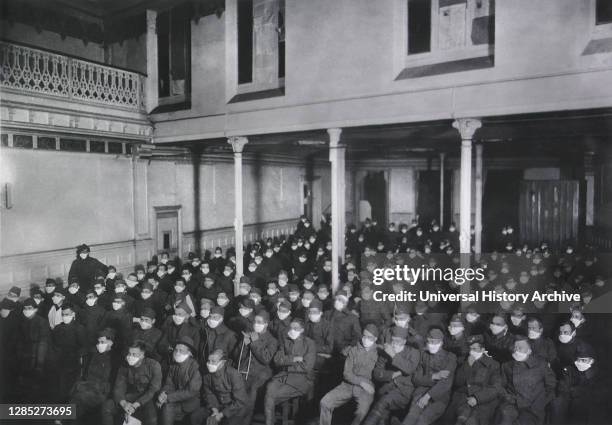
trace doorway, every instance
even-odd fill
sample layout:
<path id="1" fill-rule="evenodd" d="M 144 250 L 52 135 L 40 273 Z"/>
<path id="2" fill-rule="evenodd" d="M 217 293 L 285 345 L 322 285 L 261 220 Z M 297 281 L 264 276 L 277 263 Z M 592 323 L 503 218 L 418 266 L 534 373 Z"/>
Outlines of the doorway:
<path id="1" fill-rule="evenodd" d="M 501 230 L 504 226 L 510 224 L 517 233 L 519 229 L 519 208 L 520 186 L 523 176 L 523 171 L 514 169 L 504 170 L 489 170 L 486 171 L 486 176 L 483 193 L 483 228 L 482 232 L 484 249 L 490 251 L 500 248 L 499 243 Z"/>
<path id="2" fill-rule="evenodd" d="M 377 221 L 379 226 L 382 228 L 386 227 L 388 214 L 387 215 L 388 199 L 387 180 L 386 180 L 384 171 L 369 171 L 365 177 L 363 183 L 363 199 L 369 202 L 371 209 L 371 219 Z M 359 218 L 365 220 L 366 217 Z"/>
<path id="3" fill-rule="evenodd" d="M 434 220 L 440 222 L 440 170 L 421 170 L 418 175 L 417 212 L 420 224 L 426 226 Z M 444 177 L 444 226 L 450 225 L 452 190 L 452 172 L 445 172 Z"/>
<path id="4" fill-rule="evenodd" d="M 156 213 L 156 245 L 157 253 L 168 252 L 171 257 L 174 256 L 180 255 L 180 234 L 179 229 L 180 213 L 180 206 L 169 206 L 167 207 L 155 207 Z"/>

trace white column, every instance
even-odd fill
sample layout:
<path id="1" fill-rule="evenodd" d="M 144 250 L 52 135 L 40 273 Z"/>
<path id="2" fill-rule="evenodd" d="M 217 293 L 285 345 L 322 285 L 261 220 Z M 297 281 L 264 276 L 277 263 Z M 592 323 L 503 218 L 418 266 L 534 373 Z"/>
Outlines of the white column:
<path id="1" fill-rule="evenodd" d="M 460 180 L 460 249 L 462 268 L 467 262 L 469 265 L 470 243 L 471 236 L 470 234 L 471 212 L 472 148 L 472 142 L 473 136 L 476 130 L 482 126 L 481 121 L 474 119 L 459 119 L 453 122 L 453 127 L 457 129 L 461 136 L 461 157 Z"/>
<path id="2" fill-rule="evenodd" d="M 345 204 L 345 146 L 340 143 L 340 139 L 342 128 L 327 129 L 330 140 L 329 144 L 330 150 L 331 174 L 331 214 L 332 250 L 332 292 L 335 293 L 339 287 L 339 278 L 340 262 L 344 254 Z"/>
<path id="3" fill-rule="evenodd" d="M 236 273 L 235 288 L 235 294 L 238 294 L 238 283 L 239 279 L 243 274 L 243 201 L 242 191 L 243 187 L 242 178 L 242 154 L 244 147 L 248 142 L 247 137 L 229 137 L 228 142 L 232 147 L 234 154 L 234 176 L 235 216 L 234 220 L 235 236 Z"/>
<path id="4" fill-rule="evenodd" d="M 146 53 L 147 75 L 144 90 L 146 111 L 149 113 L 158 106 L 158 51 L 157 28 L 157 12 L 154 10 L 146 10 Z"/>
<path id="5" fill-rule="evenodd" d="M 479 257 L 482 251 L 482 207 L 483 185 L 483 145 L 479 142 L 476 146 L 475 171 L 475 254 Z"/>
<path id="6" fill-rule="evenodd" d="M 444 185 L 445 173 L 444 169 L 445 165 L 445 153 L 440 153 L 440 198 L 439 205 L 440 203 L 440 216 L 439 221 L 440 229 L 443 229 L 444 223 L 444 197 L 445 195 L 444 190 L 445 186 Z"/>

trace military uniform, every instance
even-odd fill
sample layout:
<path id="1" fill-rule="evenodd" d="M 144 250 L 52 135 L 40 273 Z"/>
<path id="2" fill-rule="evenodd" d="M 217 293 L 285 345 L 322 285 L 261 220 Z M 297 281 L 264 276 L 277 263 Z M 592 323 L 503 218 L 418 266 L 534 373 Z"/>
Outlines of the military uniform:
<path id="1" fill-rule="evenodd" d="M 479 359 L 474 361 L 471 365 L 467 359 L 461 363 L 456 372 L 453 387 L 453 395 L 445 416 L 449 423 L 455 423 L 458 417 L 462 423 L 470 425 L 486 425 L 492 423 L 501 392 L 501 372 L 499 363 L 489 356 L 483 354 Z M 467 404 L 468 397 L 474 397 L 478 403 L 473 408 Z"/>
<path id="2" fill-rule="evenodd" d="M 296 341 L 286 337 L 281 343 L 281 345 L 274 357 L 274 364 L 282 370 L 271 379 L 266 388 L 265 403 L 265 409 L 266 425 L 273 425 L 275 405 L 285 400 L 300 396 L 306 395 L 312 389 L 314 378 L 314 367 L 316 355 L 316 347 L 314 341 L 309 338 L 302 335 Z M 303 357 L 303 362 L 294 362 L 293 357 Z"/>
<path id="3" fill-rule="evenodd" d="M 441 348 L 437 353 L 433 354 L 427 351 L 423 352 L 420 363 L 413 380 L 416 387 L 408 414 L 404 419 L 403 425 L 424 424 L 431 424 L 443 414 L 450 400 L 453 377 L 456 367 L 456 356 L 453 354 Z M 433 374 L 443 370 L 451 372 L 447 378 L 436 380 L 432 379 Z M 418 400 L 425 394 L 429 394 L 430 399 L 426 406 L 422 409 L 417 405 Z"/>
<path id="4" fill-rule="evenodd" d="M 83 373 L 82 379 L 76 382 L 71 392 L 70 403 L 76 405 L 76 409 L 77 423 L 88 423 L 89 421 L 83 419 L 88 413 L 93 412 L 96 408 L 100 408 L 108 398 L 111 390 L 111 385 L 115 380 L 117 369 L 117 365 L 113 351 L 107 351 L 103 353 L 96 352 L 89 357 Z"/>
<path id="5" fill-rule="evenodd" d="M 203 377 L 202 388 L 202 407 L 196 410 L 191 416 L 191 425 L 204 425 L 204 420 L 210 416 L 213 408 L 215 408 L 224 415 L 221 425 L 241 425 L 245 424 L 244 420 L 247 410 L 249 400 L 245 388 L 244 380 L 238 371 L 230 366 L 226 364 L 214 373 L 208 373 Z"/>
<path id="6" fill-rule="evenodd" d="M 525 361 L 521 362 L 514 360 L 502 364 L 502 401 L 499 408 L 502 420 L 499 424 L 510 425 L 517 421 L 523 425 L 540 424 L 544 423 L 545 409 L 546 405 L 551 401 L 554 395 L 556 380 L 554 374 L 545 361 L 531 354 Z"/>
<path id="7" fill-rule="evenodd" d="M 161 425 L 171 425 L 176 421 L 190 414 L 200 407 L 200 392 L 202 385 L 202 379 L 197 361 L 190 357 L 181 363 L 174 363 L 170 367 L 161 390 L 167 395 L 167 399 L 161 408 L 160 419 Z"/>
<path id="8" fill-rule="evenodd" d="M 334 409 L 353 399 L 357 402 L 357 408 L 352 425 L 359 425 L 365 417 L 374 399 L 374 393 L 367 392 L 361 385 L 362 382 L 366 382 L 374 388 L 372 377 L 372 372 L 378 360 L 378 354 L 375 345 L 367 351 L 361 343 L 357 345 L 349 348 L 344 366 L 343 377 L 343 382 L 324 396 L 320 403 L 320 425 L 331 425 L 332 421 L 332 414 Z"/>
<path id="9" fill-rule="evenodd" d="M 123 411 L 120 405 L 122 400 L 132 403 L 137 402 L 140 406 L 137 410 L 134 416 L 139 417 L 144 425 L 157 425 L 157 414 L 154 403 L 153 398 L 161 388 L 162 378 L 162 373 L 160 364 L 156 361 L 145 357 L 137 367 L 133 367 L 125 365 L 120 368 L 114 385 L 112 398 L 105 402 L 102 409 L 102 425 L 113 425 L 116 414 Z"/>
<path id="10" fill-rule="evenodd" d="M 272 377 L 273 373 L 271 366 L 273 358 L 278 348 L 278 342 L 267 330 L 259 335 L 256 340 L 251 339 L 249 345 L 242 345 L 242 350 L 238 352 L 236 364 L 240 373 L 244 376 L 247 385 L 245 385 L 249 401 L 245 423 L 250 423 L 259 393 L 267 381 Z"/>
<path id="11" fill-rule="evenodd" d="M 406 344 L 402 351 L 396 354 L 392 357 L 386 353 L 382 353 L 379 357 L 373 373 L 373 379 L 378 383 L 383 385 L 378 389 L 378 399 L 374 404 L 370 413 L 367 418 L 365 423 L 369 425 L 374 425 L 386 420 L 391 411 L 403 410 L 407 407 L 411 400 L 414 389 L 413 379 L 421 358 L 421 351 Z M 401 372 L 399 376 L 393 378 L 394 372 Z"/>

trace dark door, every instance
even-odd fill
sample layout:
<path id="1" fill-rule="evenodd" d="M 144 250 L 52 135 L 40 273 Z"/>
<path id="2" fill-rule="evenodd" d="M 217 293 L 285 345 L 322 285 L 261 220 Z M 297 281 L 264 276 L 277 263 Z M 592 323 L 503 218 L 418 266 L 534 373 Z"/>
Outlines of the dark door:
<path id="1" fill-rule="evenodd" d="M 523 174 L 523 170 L 487 170 L 483 194 L 483 236 L 484 250 L 491 251 L 495 249 L 500 249 L 500 239 L 501 231 L 504 226 L 510 224 L 515 230 L 515 234 L 519 230 L 518 226 L 519 222 L 518 211 L 520 184 Z"/>
<path id="2" fill-rule="evenodd" d="M 440 170 L 424 170 L 419 172 L 418 179 L 417 211 L 421 225 L 427 225 L 433 220 L 440 221 Z M 445 172 L 444 195 L 444 227 L 448 226 L 450 219 L 451 204 L 452 176 L 452 172 Z"/>
<path id="3" fill-rule="evenodd" d="M 385 178 L 384 171 L 378 171 L 376 172 L 368 172 L 364 180 L 364 199 L 370 202 L 372 219 L 377 220 L 379 226 L 387 226 L 387 183 Z"/>

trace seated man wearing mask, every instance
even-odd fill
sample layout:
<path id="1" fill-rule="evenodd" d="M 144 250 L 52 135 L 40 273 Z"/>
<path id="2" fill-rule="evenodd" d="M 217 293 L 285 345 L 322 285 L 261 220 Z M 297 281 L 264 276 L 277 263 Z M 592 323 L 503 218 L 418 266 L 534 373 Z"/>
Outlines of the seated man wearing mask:
<path id="1" fill-rule="evenodd" d="M 163 332 L 154 326 L 156 321 L 156 314 L 154 310 L 150 308 L 145 308 L 142 312 L 140 318 L 139 316 L 138 324 L 135 328 L 132 336 L 132 340 L 135 341 L 139 340 L 145 343 L 147 349 L 146 356 L 161 362 L 161 357 L 157 349 L 160 340 Z"/>
<path id="2" fill-rule="evenodd" d="M 161 388 L 162 376 L 161 366 L 157 361 L 145 357 L 146 348 L 143 343 L 137 341 L 129 346 L 126 358 L 127 363 L 120 367 L 113 390 L 112 398 L 106 401 L 102 409 L 101 421 L 103 425 L 113 425 L 118 414 L 125 418 L 132 416 L 136 417 L 142 421 L 143 425 L 157 425 L 157 414 L 154 403 L 154 397 Z"/>
<path id="3" fill-rule="evenodd" d="M 115 333 L 112 329 L 108 328 L 97 332 L 95 348 L 97 350 L 89 357 L 84 369 L 81 380 L 76 383 L 72 390 L 70 403 L 76 405 L 77 424 L 85 424 L 92 421 L 94 417 L 97 417 L 103 404 L 108 398 L 110 394 L 112 383 L 115 379 L 117 371 L 118 365 L 117 353 L 113 346 L 115 338 Z"/>
<path id="4" fill-rule="evenodd" d="M 237 335 L 224 324 L 224 316 L 225 312 L 223 307 L 216 306 L 211 308 L 209 316 L 206 321 L 206 324 L 202 330 L 201 346 L 200 350 L 200 362 L 204 363 L 213 352 L 217 350 L 221 350 L 225 353 L 233 354 L 237 343 Z"/>
<path id="5" fill-rule="evenodd" d="M 282 370 L 275 375 L 267 385 L 264 404 L 265 408 L 265 425 L 274 425 L 275 420 L 275 405 L 283 401 L 308 394 L 312 388 L 314 379 L 314 367 L 316 355 L 316 347 L 314 341 L 304 335 L 304 322 L 300 319 L 293 319 L 286 337 L 280 341 L 281 345 L 274 357 L 274 364 Z"/>
<path id="6" fill-rule="evenodd" d="M 601 376 L 595 362 L 595 352 L 590 346 L 584 345 L 577 349 L 574 365 L 565 367 L 562 371 L 558 387 L 558 394 L 552 404 L 552 424 L 572 424 L 576 423 L 595 424 L 605 423 L 604 417 L 605 413 L 605 406 L 609 403 L 610 397 L 609 390 L 602 390 L 606 387 L 601 381 Z"/>
<path id="7" fill-rule="evenodd" d="M 416 387 L 408 414 L 404 419 L 403 425 L 412 425 L 416 424 L 423 425 L 434 423 L 444 412 L 450 400 L 452 385 L 457 362 L 455 355 L 442 349 L 442 344 L 444 336 L 441 330 L 437 328 L 433 328 L 428 332 L 426 348 L 423 352 L 420 363 L 413 380 Z"/>
<path id="8" fill-rule="evenodd" d="M 244 376 L 246 383 L 246 390 L 249 398 L 248 409 L 248 413 L 245 419 L 245 423 L 250 424 L 257 399 L 264 388 L 265 384 L 273 374 L 272 367 L 272 360 L 278 348 L 278 342 L 271 334 L 268 330 L 269 321 L 269 315 L 266 310 L 261 310 L 255 315 L 253 327 L 253 331 L 243 332 L 243 338 L 239 352 L 237 354 L 237 367 L 239 372 Z"/>
<path id="9" fill-rule="evenodd" d="M 526 337 L 518 336 L 514 344 L 513 360 L 507 362 L 502 365 L 502 399 L 499 409 L 501 416 L 500 425 L 511 425 L 516 423 L 525 424 L 543 424 L 545 416 L 545 408 L 554 396 L 556 381 L 554 374 L 544 360 L 532 354 L 531 344 Z"/>
<path id="10" fill-rule="evenodd" d="M 352 425 L 359 425 L 365 417 L 374 399 L 375 388 L 372 379 L 372 372 L 378 359 L 376 344 L 378 336 L 378 330 L 374 324 L 368 324 L 364 329 L 361 342 L 355 346 L 349 348 L 344 366 L 343 382 L 324 396 L 320 403 L 320 425 L 331 425 L 332 421 L 333 410 L 353 399 L 357 402 L 357 408 Z"/>
<path id="11" fill-rule="evenodd" d="M 227 358 L 223 350 L 215 350 L 210 355 L 206 363 L 208 373 L 203 376 L 202 387 L 202 406 L 191 415 L 191 425 L 210 425 L 214 424 L 231 425 L 241 425 L 246 424 L 245 419 L 247 412 L 248 397 L 245 388 L 244 380 L 238 371 L 227 364 Z"/>
<path id="12" fill-rule="evenodd" d="M 190 306 L 186 302 L 182 302 L 174 308 L 174 315 L 168 318 L 162 327 L 162 336 L 158 345 L 158 351 L 162 358 L 162 365 L 165 371 L 172 362 L 172 353 L 177 341 L 183 337 L 187 336 L 193 340 L 196 347 L 200 344 L 200 330 L 196 323 L 195 319 L 191 318 L 192 311 Z"/>
<path id="13" fill-rule="evenodd" d="M 405 409 L 410 403 L 414 389 L 413 380 L 414 374 L 420 362 L 421 354 L 419 349 L 406 344 L 409 336 L 408 329 L 396 325 L 392 330 L 389 342 L 384 342 L 384 349 L 380 354 L 373 373 L 373 379 L 377 382 L 382 384 L 378 391 L 378 398 L 364 423 L 368 425 L 384 424 L 391 412 Z"/>
<path id="14" fill-rule="evenodd" d="M 183 336 L 176 344 L 173 351 L 173 358 L 174 362 L 170 367 L 161 391 L 157 398 L 157 406 L 161 408 L 161 425 L 171 425 L 189 415 L 199 407 L 199 395 L 202 384 L 202 380 L 198 364 L 193 356 L 196 352 L 193 340 L 187 336 Z"/>
<path id="15" fill-rule="evenodd" d="M 487 354 L 484 347 L 484 338 L 481 334 L 468 337 L 469 354 L 459 366 L 456 372 L 453 387 L 453 395 L 449 406 L 446 411 L 443 423 L 453 423 L 475 425 L 492 423 L 501 392 L 501 376 L 499 363 Z"/>

